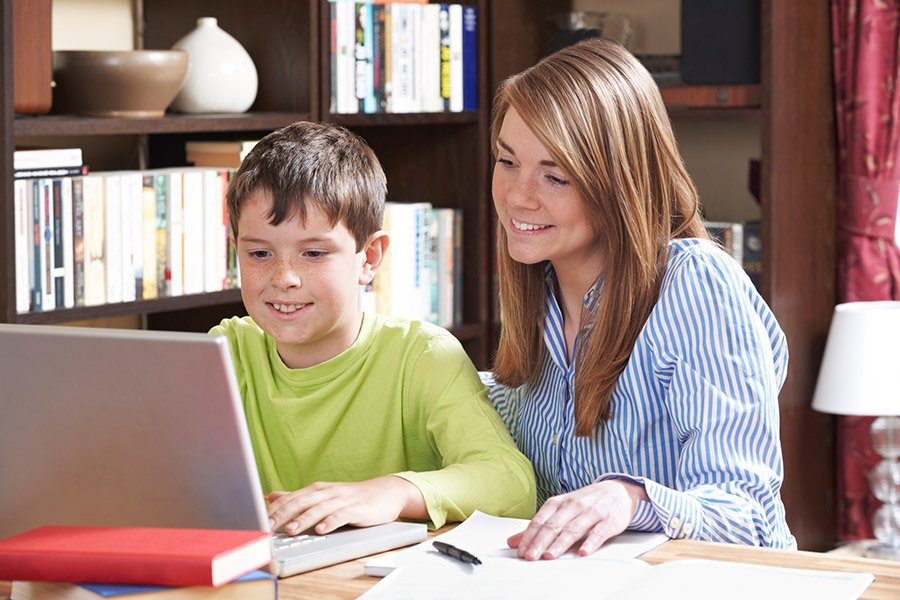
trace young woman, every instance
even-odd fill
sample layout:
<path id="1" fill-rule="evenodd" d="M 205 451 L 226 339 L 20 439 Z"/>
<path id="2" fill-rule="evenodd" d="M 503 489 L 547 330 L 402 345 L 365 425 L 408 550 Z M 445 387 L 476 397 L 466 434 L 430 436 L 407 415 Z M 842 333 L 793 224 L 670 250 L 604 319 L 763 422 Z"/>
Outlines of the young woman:
<path id="1" fill-rule="evenodd" d="M 504 82 L 497 92 L 492 127 L 494 201 L 499 220 L 498 245 L 502 333 L 493 371 L 492 401 L 523 452 L 532 460 L 536 471 L 540 509 L 526 530 L 509 540 L 523 559 L 555 558 L 571 547 L 586 555 L 625 529 L 660 531 L 674 538 L 691 538 L 789 548 L 797 547 L 786 523 L 780 491 L 783 476 L 777 397 L 786 374 L 788 354 L 784 333 L 740 265 L 709 240 L 700 215 L 697 193 L 685 170 L 657 84 L 635 58 L 614 42 L 595 38 L 560 51 Z"/>

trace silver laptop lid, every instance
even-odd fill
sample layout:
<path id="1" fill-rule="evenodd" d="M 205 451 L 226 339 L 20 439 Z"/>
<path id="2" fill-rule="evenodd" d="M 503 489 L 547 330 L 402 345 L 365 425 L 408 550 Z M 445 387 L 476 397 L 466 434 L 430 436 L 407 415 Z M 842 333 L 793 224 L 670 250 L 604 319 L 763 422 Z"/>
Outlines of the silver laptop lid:
<path id="1" fill-rule="evenodd" d="M 45 524 L 63 524 L 251 529 L 267 530 L 265 505 L 226 339 L 205 334 L 26 325 L 0 324 L 0 539 Z"/>

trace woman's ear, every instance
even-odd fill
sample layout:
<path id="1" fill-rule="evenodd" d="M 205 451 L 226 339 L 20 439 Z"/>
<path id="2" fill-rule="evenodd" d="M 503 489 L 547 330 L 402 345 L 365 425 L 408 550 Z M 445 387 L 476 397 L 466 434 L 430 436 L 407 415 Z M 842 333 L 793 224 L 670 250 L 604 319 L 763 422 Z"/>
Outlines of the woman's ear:
<path id="1" fill-rule="evenodd" d="M 379 230 L 371 235 L 367 241 L 363 251 L 365 260 L 361 266 L 359 280 L 359 285 L 366 285 L 372 281 L 389 247 L 389 236 L 387 232 L 383 230 Z"/>

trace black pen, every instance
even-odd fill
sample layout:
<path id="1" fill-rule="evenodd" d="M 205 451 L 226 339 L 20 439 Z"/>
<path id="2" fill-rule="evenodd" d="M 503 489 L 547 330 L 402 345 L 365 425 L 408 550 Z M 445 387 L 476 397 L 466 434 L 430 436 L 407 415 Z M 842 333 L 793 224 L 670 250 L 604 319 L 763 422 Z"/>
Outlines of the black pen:
<path id="1" fill-rule="evenodd" d="M 482 561 L 472 554 L 467 551 L 461 549 L 446 543 L 438 541 L 434 541 L 433 546 L 440 552 L 446 555 L 466 563 L 470 563 L 474 565 L 478 565 L 482 564 Z"/>

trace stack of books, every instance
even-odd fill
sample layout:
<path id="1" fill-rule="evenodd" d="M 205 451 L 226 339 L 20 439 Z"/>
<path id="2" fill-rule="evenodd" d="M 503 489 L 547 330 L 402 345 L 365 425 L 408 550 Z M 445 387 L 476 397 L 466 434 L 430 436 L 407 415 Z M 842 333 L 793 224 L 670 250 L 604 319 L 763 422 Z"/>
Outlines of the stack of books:
<path id="1" fill-rule="evenodd" d="M 0 579 L 12 581 L 10 600 L 98 600 L 102 598 L 134 598 L 140 600 L 184 600 L 188 599 L 229 600 L 277 600 L 277 578 L 258 569 L 271 562 L 271 535 L 261 531 L 215 530 L 127 527 L 44 526 L 0 540 Z"/>
<path id="2" fill-rule="evenodd" d="M 58 177 L 82 175 L 87 175 L 88 167 L 83 162 L 82 150 L 78 148 L 62 148 L 42 149 L 23 149 L 14 151 L 14 179 L 26 179 L 42 177 Z"/>
<path id="3" fill-rule="evenodd" d="M 213 167 L 237 169 L 251 149 L 255 146 L 258 140 L 246 140 L 242 141 L 187 141 L 185 145 L 186 161 L 198 167 Z"/>

